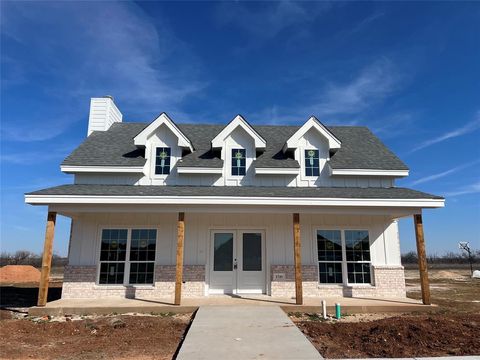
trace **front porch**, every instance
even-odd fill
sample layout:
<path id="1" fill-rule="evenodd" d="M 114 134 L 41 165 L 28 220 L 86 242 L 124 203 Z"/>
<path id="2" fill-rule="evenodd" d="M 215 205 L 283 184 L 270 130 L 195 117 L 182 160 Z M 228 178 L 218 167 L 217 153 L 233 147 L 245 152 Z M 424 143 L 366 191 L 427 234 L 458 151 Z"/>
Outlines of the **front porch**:
<path id="1" fill-rule="evenodd" d="M 322 312 L 322 300 L 326 301 L 328 314 L 333 316 L 336 302 L 341 305 L 342 314 L 367 313 L 383 313 L 429 311 L 434 311 L 439 308 L 434 305 L 424 306 L 421 301 L 408 298 L 400 299 L 384 299 L 341 297 L 329 297 L 323 298 L 304 297 L 302 305 L 297 305 L 295 298 L 279 298 L 266 295 L 211 295 L 207 297 L 195 298 L 184 298 L 180 306 L 176 305 L 172 297 L 163 299 L 121 298 L 87 299 L 61 299 L 47 303 L 45 306 L 37 306 L 29 309 L 29 316 L 41 316 L 48 315 L 52 316 L 71 315 L 143 313 L 179 313 L 194 312 L 201 306 L 213 306 L 217 305 L 230 306 L 279 306 L 286 312 Z"/>

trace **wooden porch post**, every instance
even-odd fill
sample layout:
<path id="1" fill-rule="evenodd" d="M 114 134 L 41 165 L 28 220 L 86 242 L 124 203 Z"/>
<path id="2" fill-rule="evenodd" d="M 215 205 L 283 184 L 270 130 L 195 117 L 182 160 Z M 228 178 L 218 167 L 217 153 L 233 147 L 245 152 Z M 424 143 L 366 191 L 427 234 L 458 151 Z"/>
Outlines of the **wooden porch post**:
<path id="1" fill-rule="evenodd" d="M 47 219 L 46 229 L 42 262 L 41 274 L 39 286 L 38 300 L 37 305 L 40 306 L 45 306 L 47 302 L 49 279 L 50 274 L 52 257 L 53 253 L 53 246 L 54 234 L 56 219 L 56 212 L 48 212 Z"/>
<path id="2" fill-rule="evenodd" d="M 178 214 L 177 233 L 177 241 L 176 264 L 176 275 L 175 290 L 175 294 L 174 305 L 180 305 L 181 299 L 181 294 L 183 275 L 183 267 L 184 245 L 184 230 L 185 226 L 184 221 L 184 217 L 185 215 L 183 211 Z"/>
<path id="3" fill-rule="evenodd" d="M 296 305 L 302 305 L 303 303 L 302 279 L 301 250 L 300 224 L 299 213 L 293 213 L 293 225 L 294 247 L 294 257 L 295 277 L 295 281 Z"/>
<path id="4" fill-rule="evenodd" d="M 430 298 L 430 292 L 428 274 L 426 255 L 423 227 L 422 214 L 414 214 L 414 220 L 416 239 L 417 252 L 421 286 L 422 298 L 423 304 L 427 305 L 431 305 Z"/>

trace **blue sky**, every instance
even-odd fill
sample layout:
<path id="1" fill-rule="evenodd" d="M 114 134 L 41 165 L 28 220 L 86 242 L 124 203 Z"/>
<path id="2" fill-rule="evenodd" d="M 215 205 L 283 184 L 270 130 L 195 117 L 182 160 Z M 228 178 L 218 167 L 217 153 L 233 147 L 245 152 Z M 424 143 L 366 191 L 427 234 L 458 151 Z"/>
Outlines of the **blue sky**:
<path id="1" fill-rule="evenodd" d="M 59 164 L 86 136 L 90 97 L 112 94 L 127 121 L 149 121 L 164 110 L 177 122 L 202 122 L 225 123 L 241 112 L 252 124 L 301 124 L 312 114 L 328 125 L 367 125 L 410 166 L 412 176 L 397 183 L 446 197 L 447 208 L 423 211 L 428 253 L 457 251 L 457 241 L 469 241 L 478 249 L 480 244 L 480 4 L 472 2 L 377 2 L 373 3 L 323 2 L 234 2 L 161 2 L 25 2 L 1 1 L 1 251 L 27 249 L 38 252 L 42 249 L 47 209 L 24 204 L 23 194 L 28 191 L 71 182 L 71 177 L 60 172 Z M 58 254 L 67 254 L 69 220 L 59 218 L 54 248 Z M 400 223 L 402 252 L 413 250 L 415 245 L 412 221 L 404 218 Z"/>

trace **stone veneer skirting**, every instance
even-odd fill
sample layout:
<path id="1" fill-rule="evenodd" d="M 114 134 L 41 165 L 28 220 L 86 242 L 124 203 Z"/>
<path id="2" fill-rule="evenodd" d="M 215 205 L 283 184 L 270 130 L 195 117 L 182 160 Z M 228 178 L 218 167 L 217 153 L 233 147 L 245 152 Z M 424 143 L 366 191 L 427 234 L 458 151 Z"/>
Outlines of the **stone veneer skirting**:
<path id="1" fill-rule="evenodd" d="M 145 298 L 169 298 L 174 296 L 176 267 L 173 265 L 156 265 L 154 277 L 155 281 L 154 286 L 143 285 L 135 286 L 111 285 L 96 285 L 97 270 L 97 266 L 65 266 L 62 293 L 62 298 L 68 299 L 79 298 L 106 298 L 110 297 Z M 182 297 L 198 297 L 204 295 L 205 283 L 205 266 L 201 265 L 187 265 L 183 267 L 183 276 Z"/>
<path id="2" fill-rule="evenodd" d="M 306 297 L 325 297 L 336 296 L 359 297 L 392 298 L 402 298 L 406 297 L 404 270 L 403 266 L 372 266 L 372 270 L 374 282 L 372 285 L 368 284 L 364 284 L 348 286 L 338 285 L 322 285 L 318 283 L 318 270 L 316 265 L 302 265 L 303 295 Z M 295 290 L 294 265 L 271 265 L 271 295 L 274 297 L 295 297 Z"/>

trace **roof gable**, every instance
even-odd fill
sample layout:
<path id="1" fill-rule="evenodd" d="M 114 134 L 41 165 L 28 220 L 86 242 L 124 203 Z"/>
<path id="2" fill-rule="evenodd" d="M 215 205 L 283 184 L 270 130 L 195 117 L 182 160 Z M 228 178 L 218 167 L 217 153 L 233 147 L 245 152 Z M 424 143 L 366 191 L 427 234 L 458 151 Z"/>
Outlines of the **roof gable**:
<path id="1" fill-rule="evenodd" d="M 266 148 L 266 141 L 245 119 L 240 115 L 238 115 L 224 127 L 221 132 L 214 137 L 211 142 L 212 148 L 219 148 L 223 147 L 223 143 L 226 138 L 238 127 L 242 128 L 254 139 L 255 148 Z"/>
<path id="2" fill-rule="evenodd" d="M 166 113 L 161 113 L 157 118 L 138 134 L 134 138 L 134 145 L 139 146 L 145 146 L 148 138 L 151 134 L 155 132 L 159 127 L 163 125 L 167 126 L 178 139 L 178 146 L 181 147 L 188 148 L 193 152 L 193 145 L 189 139 L 177 126 L 169 117 Z"/>
<path id="3" fill-rule="evenodd" d="M 315 117 L 311 116 L 285 143 L 283 150 L 285 151 L 288 149 L 294 149 L 298 147 L 298 143 L 301 138 L 312 128 L 316 130 L 321 134 L 328 140 L 329 148 L 332 149 L 339 149 L 341 146 L 341 141 L 327 128 Z"/>

